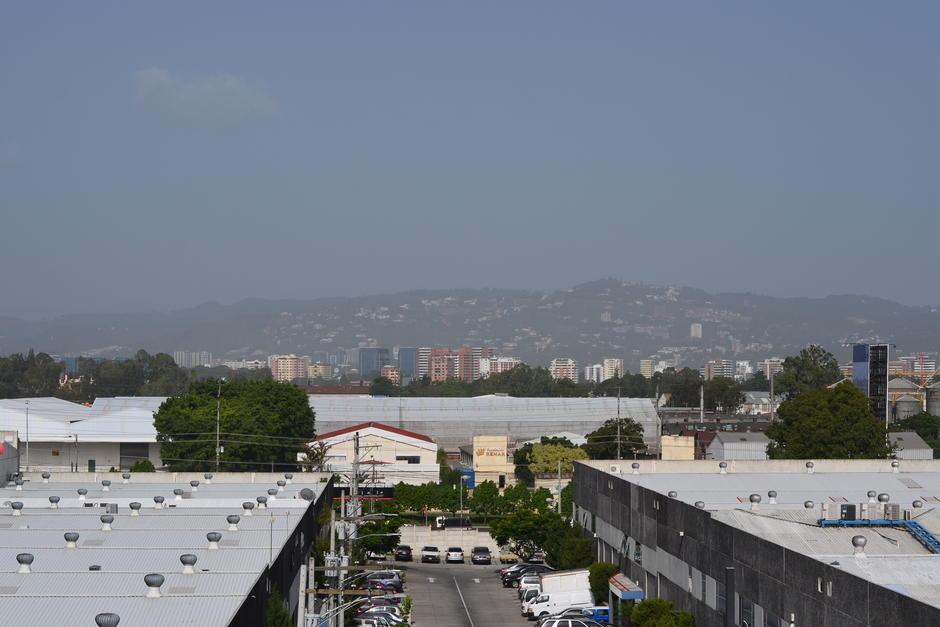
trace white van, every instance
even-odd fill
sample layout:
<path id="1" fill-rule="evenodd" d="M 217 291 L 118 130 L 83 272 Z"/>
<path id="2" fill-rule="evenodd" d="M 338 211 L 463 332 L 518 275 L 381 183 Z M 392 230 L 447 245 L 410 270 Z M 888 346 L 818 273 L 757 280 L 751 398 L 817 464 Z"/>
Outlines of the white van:
<path id="1" fill-rule="evenodd" d="M 590 589 L 581 589 L 570 591 L 562 591 L 541 594 L 524 607 L 524 615 L 536 619 L 551 615 L 566 609 L 576 607 L 592 607 L 594 603 Z"/>

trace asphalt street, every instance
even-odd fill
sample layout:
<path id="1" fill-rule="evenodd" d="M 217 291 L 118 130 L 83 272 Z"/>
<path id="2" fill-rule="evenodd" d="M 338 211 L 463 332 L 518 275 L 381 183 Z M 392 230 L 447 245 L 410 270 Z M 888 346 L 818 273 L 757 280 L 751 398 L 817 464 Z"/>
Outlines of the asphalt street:
<path id="1" fill-rule="evenodd" d="M 521 615 L 516 590 L 503 588 L 495 572 L 499 565 L 488 566 L 465 564 L 424 564 L 414 562 L 407 565 L 406 594 L 412 598 L 414 622 L 417 627 L 492 627 L 533 625 Z"/>

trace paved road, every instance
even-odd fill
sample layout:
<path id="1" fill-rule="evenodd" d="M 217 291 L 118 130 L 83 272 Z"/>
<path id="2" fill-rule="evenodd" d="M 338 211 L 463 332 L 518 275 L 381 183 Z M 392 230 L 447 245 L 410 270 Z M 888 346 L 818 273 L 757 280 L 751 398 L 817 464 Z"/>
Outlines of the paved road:
<path id="1" fill-rule="evenodd" d="M 496 627 L 533 625 L 520 614 L 516 590 L 503 588 L 499 579 L 494 572 L 497 566 L 481 566 L 450 564 L 423 564 L 416 562 L 408 565 L 406 594 L 412 599 L 416 627 Z"/>

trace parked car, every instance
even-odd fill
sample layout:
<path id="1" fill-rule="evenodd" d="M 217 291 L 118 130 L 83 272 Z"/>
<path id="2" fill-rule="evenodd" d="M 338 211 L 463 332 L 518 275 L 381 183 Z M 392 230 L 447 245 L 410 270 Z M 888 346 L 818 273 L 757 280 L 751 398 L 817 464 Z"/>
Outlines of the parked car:
<path id="1" fill-rule="evenodd" d="M 437 546 L 424 546 L 421 550 L 421 563 L 440 563 L 440 552 Z"/>
<path id="2" fill-rule="evenodd" d="M 385 589 L 391 589 L 398 593 L 402 592 L 402 581 L 397 573 L 388 571 L 377 571 L 366 576 L 366 580 L 367 584 L 376 583 L 381 583 L 384 590 Z"/>
<path id="3" fill-rule="evenodd" d="M 519 570 L 507 573 L 502 578 L 503 587 L 518 587 L 521 579 L 525 574 L 535 574 L 554 570 L 550 567 L 543 564 L 526 564 Z"/>
<path id="4" fill-rule="evenodd" d="M 411 562 L 413 559 L 412 548 L 407 545 L 400 545 L 395 548 L 393 553 L 395 561 L 404 561 Z"/>
<path id="5" fill-rule="evenodd" d="M 519 581 L 517 593 L 518 597 L 522 599 L 524 592 L 531 589 L 540 589 L 540 575 L 536 573 L 531 573 L 523 576 Z"/>
<path id="6" fill-rule="evenodd" d="M 545 561 L 545 555 L 543 551 L 539 550 L 534 552 L 530 558 L 528 562 L 535 564 L 543 564 Z"/>
<path id="7" fill-rule="evenodd" d="M 499 560 L 501 564 L 515 564 L 519 562 L 519 557 L 507 547 L 503 546 L 505 547 L 500 547 L 499 556 Z"/>
<path id="8" fill-rule="evenodd" d="M 589 619 L 570 619 L 566 618 L 562 619 L 554 618 L 549 618 L 546 622 L 542 623 L 541 627 L 603 627 L 601 624 Z"/>
<path id="9" fill-rule="evenodd" d="M 384 620 L 388 625 L 401 625 L 406 624 L 405 619 L 400 616 L 389 612 L 376 611 L 372 612 L 368 612 L 360 617 L 363 618 L 375 618 Z"/>
<path id="10" fill-rule="evenodd" d="M 356 609 L 356 615 L 361 615 L 376 611 L 381 611 L 388 612 L 400 616 L 402 615 L 400 608 L 396 605 L 387 602 L 377 601 L 372 602 L 365 602 Z"/>
<path id="11" fill-rule="evenodd" d="M 464 554 L 461 547 L 451 547 L 447 549 L 446 557 L 445 559 L 446 563 L 464 563 Z"/>
<path id="12" fill-rule="evenodd" d="M 536 620 L 536 626 L 541 627 L 547 622 L 554 619 L 561 619 L 566 618 L 570 619 L 574 618 L 582 620 L 591 620 L 603 624 L 609 623 L 609 608 L 606 606 L 596 606 L 592 607 L 570 607 L 560 612 Z"/>
<path id="13" fill-rule="evenodd" d="M 489 548 L 484 546 L 477 546 L 472 549 L 471 556 L 471 564 L 478 564 L 489 565 L 493 562 Z"/>

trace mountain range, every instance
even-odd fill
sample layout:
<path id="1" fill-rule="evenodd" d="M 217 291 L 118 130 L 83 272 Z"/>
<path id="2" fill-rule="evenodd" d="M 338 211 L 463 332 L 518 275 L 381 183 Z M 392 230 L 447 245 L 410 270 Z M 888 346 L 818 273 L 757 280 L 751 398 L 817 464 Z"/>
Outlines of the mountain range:
<path id="1" fill-rule="evenodd" d="M 259 358 L 273 353 L 334 354 L 364 346 L 491 346 L 500 354 L 516 356 L 531 364 L 546 364 L 554 357 L 573 357 L 581 364 L 593 363 L 605 357 L 621 357 L 634 372 L 641 358 L 673 359 L 681 366 L 699 367 L 708 358 L 752 359 L 793 354 L 809 343 L 822 344 L 843 360 L 849 356 L 847 346 L 856 341 L 885 341 L 895 344 L 899 353 L 940 349 L 940 308 L 905 305 L 876 297 L 845 295 L 816 298 L 784 298 L 745 293 L 710 293 L 691 287 L 660 286 L 604 279 L 553 292 L 498 289 L 442 289 L 367 296 L 302 300 L 246 300 L 228 305 L 213 303 L 167 313 L 79 314 L 38 321 L 0 316 L 0 355 L 32 349 L 53 353 L 109 356 L 132 355 L 139 347 L 150 351 L 205 350 L 224 358 Z M 702 324 L 702 338 L 691 338 L 691 324 Z"/>

